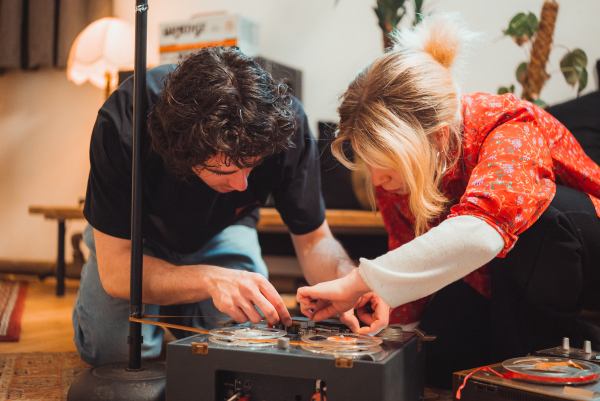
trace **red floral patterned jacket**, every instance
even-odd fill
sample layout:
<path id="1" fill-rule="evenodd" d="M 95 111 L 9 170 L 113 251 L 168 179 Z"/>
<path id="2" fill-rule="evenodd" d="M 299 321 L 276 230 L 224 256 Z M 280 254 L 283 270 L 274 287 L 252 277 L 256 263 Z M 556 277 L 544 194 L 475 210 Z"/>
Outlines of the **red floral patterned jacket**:
<path id="1" fill-rule="evenodd" d="M 600 168 L 584 152 L 571 133 L 558 121 L 543 110 L 510 94 L 499 96 L 480 93 L 461 95 L 463 123 L 463 154 L 456 166 L 443 177 L 442 191 L 452 201 L 449 210 L 430 226 L 436 226 L 443 220 L 461 215 L 470 215 L 484 220 L 498 231 L 505 241 L 505 247 L 497 257 L 503 257 L 514 247 L 519 235 L 534 223 L 550 204 L 556 191 L 555 182 L 588 193 L 600 217 Z M 389 249 L 392 250 L 414 239 L 414 218 L 408 206 L 408 195 L 391 194 L 377 186 L 376 190 L 377 200 L 389 237 Z M 419 320 L 421 313 L 429 298 L 427 297 L 392 309 L 390 323 L 411 323 Z M 462 278 L 484 296 L 491 298 L 489 265 L 484 266 Z"/>

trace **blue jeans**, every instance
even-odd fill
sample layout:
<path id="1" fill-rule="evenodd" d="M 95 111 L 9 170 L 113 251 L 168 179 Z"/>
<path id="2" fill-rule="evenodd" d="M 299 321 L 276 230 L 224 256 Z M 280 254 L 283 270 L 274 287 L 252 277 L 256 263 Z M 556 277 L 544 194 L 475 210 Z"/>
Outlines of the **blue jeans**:
<path id="1" fill-rule="evenodd" d="M 128 357 L 127 337 L 129 332 L 129 300 L 115 298 L 106 293 L 100 280 L 97 262 L 93 228 L 88 225 L 83 233 L 84 242 L 90 250 L 90 255 L 82 271 L 80 287 L 73 311 L 74 340 L 81 359 L 90 364 L 95 366 L 107 363 L 127 361 Z M 144 242 L 144 254 L 164 260 L 175 265 L 205 264 L 259 273 L 267 277 L 267 268 L 261 256 L 256 230 L 245 226 L 235 225 L 228 227 L 214 237 L 199 250 L 189 254 L 176 253 L 150 240 Z M 230 319 L 217 310 L 211 298 L 197 303 L 164 306 L 144 304 L 144 314 L 153 315 L 202 316 L 207 317 L 170 320 L 176 324 L 208 329 L 216 327 L 218 321 Z M 157 326 L 142 324 L 143 341 L 142 350 L 142 358 L 153 358 L 160 354 L 164 330 Z M 186 336 L 190 332 L 172 331 L 176 338 Z"/>

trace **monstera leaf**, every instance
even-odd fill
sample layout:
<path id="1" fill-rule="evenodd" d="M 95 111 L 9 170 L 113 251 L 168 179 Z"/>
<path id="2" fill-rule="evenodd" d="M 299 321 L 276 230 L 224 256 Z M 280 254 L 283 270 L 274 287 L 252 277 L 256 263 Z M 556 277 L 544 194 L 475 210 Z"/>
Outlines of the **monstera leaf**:
<path id="1" fill-rule="evenodd" d="M 513 17 L 509 24 L 509 28 L 504 31 L 505 36 L 511 36 L 519 46 L 521 46 L 532 38 L 537 30 L 539 22 L 536 16 L 531 12 L 527 14 L 520 13 Z"/>
<path id="2" fill-rule="evenodd" d="M 586 69 L 587 63 L 587 57 L 584 51 L 580 49 L 576 49 L 571 52 L 567 53 L 562 59 L 560 63 L 561 70 L 568 84 L 572 86 L 578 83 L 578 93 L 582 91 L 586 87 L 588 79 L 588 74 Z"/>

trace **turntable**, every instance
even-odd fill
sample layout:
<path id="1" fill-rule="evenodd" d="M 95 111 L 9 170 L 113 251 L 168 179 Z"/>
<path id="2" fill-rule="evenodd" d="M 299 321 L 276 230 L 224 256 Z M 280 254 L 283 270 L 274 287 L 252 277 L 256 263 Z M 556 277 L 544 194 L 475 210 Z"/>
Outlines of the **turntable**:
<path id="1" fill-rule="evenodd" d="M 424 382 L 424 356 L 421 350 L 421 342 L 430 339 L 419 332 L 403 332 L 397 328 L 389 328 L 377 337 L 353 334 L 339 321 L 329 320 L 317 323 L 304 318 L 293 318 L 293 326 L 287 329 L 282 326 L 270 327 L 266 325 L 237 325 L 213 329 L 207 334 L 201 334 L 169 343 L 167 350 L 167 400 L 265 401 L 356 400 L 423 400 Z"/>

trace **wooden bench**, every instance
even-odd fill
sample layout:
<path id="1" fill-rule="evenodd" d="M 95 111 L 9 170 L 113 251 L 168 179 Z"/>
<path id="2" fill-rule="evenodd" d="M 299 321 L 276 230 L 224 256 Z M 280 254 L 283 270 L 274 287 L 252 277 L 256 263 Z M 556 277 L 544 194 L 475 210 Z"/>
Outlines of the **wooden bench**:
<path id="1" fill-rule="evenodd" d="M 326 218 L 333 234 L 368 235 L 386 235 L 386 230 L 380 214 L 369 211 L 357 210 L 332 210 L 326 210 Z M 65 221 L 73 219 L 84 219 L 83 210 L 83 205 L 78 206 L 29 206 L 29 214 L 41 214 L 47 219 L 58 220 L 58 246 L 56 267 L 57 293 L 58 297 L 64 295 L 65 265 Z M 257 231 L 263 233 L 286 233 L 288 230 L 277 210 L 273 208 L 260 208 L 260 219 L 257 226 Z"/>

